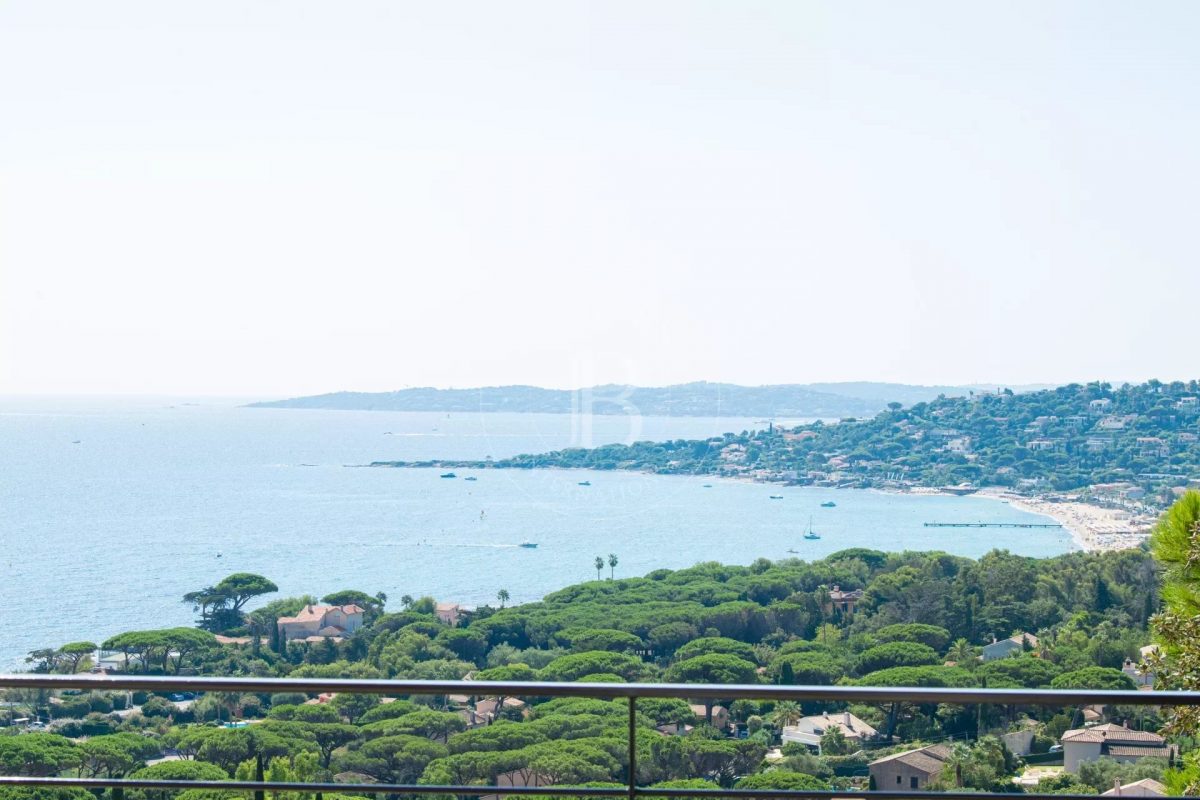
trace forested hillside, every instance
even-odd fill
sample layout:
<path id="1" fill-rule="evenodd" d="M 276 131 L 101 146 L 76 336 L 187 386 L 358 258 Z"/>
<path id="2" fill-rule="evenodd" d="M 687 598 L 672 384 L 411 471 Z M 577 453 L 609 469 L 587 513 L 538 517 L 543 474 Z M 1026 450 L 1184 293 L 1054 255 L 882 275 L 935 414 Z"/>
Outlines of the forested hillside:
<path id="1" fill-rule="evenodd" d="M 727 475 L 801 484 L 860 486 L 969 484 L 1060 491 L 1117 482 L 1140 488 L 1153 501 L 1166 505 L 1179 487 L 1200 483 L 1200 382 L 1163 384 L 1155 381 L 1139 385 L 1078 384 L 1022 394 L 1008 392 L 941 398 L 906 408 L 895 402 L 872 419 L 735 433 L 698 441 L 643 442 L 524 455 L 492 462 L 437 461 L 432 465 L 510 468 L 560 467 L 643 470 L 662 473 Z M 422 466 L 400 462 L 377 462 L 381 466 Z"/>
<path id="2" fill-rule="evenodd" d="M 403 597 L 391 612 L 386 597 L 347 589 L 323 597 L 322 602 L 360 605 L 367 624 L 346 640 L 282 641 L 275 621 L 318 601 L 312 597 L 276 599 L 248 613 L 233 610 L 272 593 L 275 585 L 262 576 L 239 573 L 186 599 L 200 606 L 202 627 L 245 639 L 219 640 L 207 629 L 130 630 L 103 645 L 126 656 L 132 671 L 171 674 L 587 681 L 644 680 L 741 683 L 1133 688 L 1121 665 L 1150 640 L 1146 625 L 1159 589 L 1153 564 L 1145 551 L 1068 555 L 1041 560 L 994 552 L 976 561 L 942 554 L 846 550 L 816 562 L 759 560 L 746 567 L 711 563 L 629 579 L 592 581 L 560 590 L 533 604 L 466 610 L 456 626 L 437 616 L 434 599 Z M 29 774 L 84 774 L 189 779 L 251 777 L 259 754 L 279 780 L 312 780 L 345 773 L 358 780 L 493 783 L 500 774 L 528 771 L 558 784 L 623 779 L 626 709 L 619 701 L 405 696 L 383 704 L 378 697 L 343 694 L 316 705 L 300 694 L 133 695 L 137 710 L 117 716 L 125 695 L 64 693 L 62 697 L 10 692 L 14 710 L 54 719 L 52 731 L 0 737 L 0 765 Z M 637 718 L 638 780 L 647 785 L 676 780 L 764 788 L 862 785 L 867 761 L 894 748 L 953 737 L 980 741 L 963 751 L 973 788 L 1003 789 L 1015 761 L 991 735 L 1017 724 L 1036 728 L 1035 748 L 1045 751 L 1071 723 L 1078 709 L 1020 709 L 939 707 L 736 701 L 724 709 L 677 700 L 643 701 Z M 765 760 L 782 727 L 804 715 L 846 710 L 873 726 L 879 734 L 853 747 L 831 735 L 819 756 L 789 744 L 778 761 Z M 84 642 L 34 652 L 30 664 L 39 671 L 72 672 L 89 667 L 92 644 Z M 1032 634 L 1024 649 L 997 661 L 980 661 L 980 645 L 1016 632 Z M 1110 785 L 1114 770 L 1097 768 L 1063 784 L 1074 791 L 1095 792 Z M 845 609 L 829 600 L 831 589 L 862 592 L 856 607 Z M 183 757 L 146 767 L 166 751 Z M 252 721 L 248 727 L 225 727 L 230 719 Z M 1162 764 L 1137 767 L 1159 776 Z M 1156 717 L 1141 715 L 1139 725 L 1156 725 Z"/>

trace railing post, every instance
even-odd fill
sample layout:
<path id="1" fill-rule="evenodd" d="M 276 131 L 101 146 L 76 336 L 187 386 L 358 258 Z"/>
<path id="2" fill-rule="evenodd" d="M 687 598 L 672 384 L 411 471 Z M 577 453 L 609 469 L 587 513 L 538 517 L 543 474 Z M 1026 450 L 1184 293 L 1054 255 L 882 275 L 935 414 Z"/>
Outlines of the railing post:
<path id="1" fill-rule="evenodd" d="M 628 698 L 628 794 L 628 800 L 636 800 L 637 790 L 636 727 L 636 697 L 631 694 Z"/>

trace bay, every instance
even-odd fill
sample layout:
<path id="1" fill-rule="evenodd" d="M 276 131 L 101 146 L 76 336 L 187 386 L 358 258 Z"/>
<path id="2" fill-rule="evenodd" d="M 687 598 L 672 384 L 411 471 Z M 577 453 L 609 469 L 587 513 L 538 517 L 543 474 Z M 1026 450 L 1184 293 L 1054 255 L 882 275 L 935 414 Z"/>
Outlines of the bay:
<path id="1" fill-rule="evenodd" d="M 617 578 L 712 560 L 746 564 L 758 557 L 814 559 L 853 545 L 888 550 L 941 550 L 974 557 L 998 546 L 1026 555 L 1047 556 L 1073 549 L 1069 534 L 1060 530 L 924 528 L 924 521 L 1043 522 L 1048 520 L 987 498 L 897 495 L 868 491 L 786 488 L 726 480 L 619 472 L 461 470 L 455 479 L 440 478 L 440 470 L 356 467 L 376 460 L 476 459 L 624 441 L 695 438 L 765 426 L 766 421 L 730 418 L 639 417 L 488 413 L 466 414 L 246 409 L 235 399 L 123 398 L 79 399 L 0 398 L 0 609 L 0 669 L 19 668 L 27 651 L 81 639 L 99 641 L 123 630 L 193 624 L 194 613 L 180 597 L 236 571 L 260 572 L 279 584 L 281 596 L 354 588 L 386 592 L 395 606 L 403 594 L 474 604 L 490 602 L 505 588 L 514 602 L 530 601 L 571 583 L 595 578 L 594 557 L 618 555 Z M 810 519 L 821 540 L 803 540 Z"/>

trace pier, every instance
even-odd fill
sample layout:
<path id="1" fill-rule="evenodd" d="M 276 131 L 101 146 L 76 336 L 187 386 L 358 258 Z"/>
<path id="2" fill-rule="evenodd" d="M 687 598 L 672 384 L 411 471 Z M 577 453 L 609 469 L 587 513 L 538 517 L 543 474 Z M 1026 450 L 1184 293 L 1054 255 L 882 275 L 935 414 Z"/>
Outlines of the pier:
<path id="1" fill-rule="evenodd" d="M 1059 523 L 987 523 L 979 522 L 975 523 L 945 522 L 923 522 L 924 527 L 943 528 L 1061 528 L 1064 526 Z"/>

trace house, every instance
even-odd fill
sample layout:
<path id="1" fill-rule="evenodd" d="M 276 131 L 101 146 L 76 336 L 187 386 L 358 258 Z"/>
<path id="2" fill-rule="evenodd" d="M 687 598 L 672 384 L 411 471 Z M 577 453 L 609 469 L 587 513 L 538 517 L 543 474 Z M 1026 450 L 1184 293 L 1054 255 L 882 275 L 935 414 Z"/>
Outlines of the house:
<path id="1" fill-rule="evenodd" d="M 906 791 L 926 789 L 929 785 L 942 771 L 950 754 L 950 748 L 944 745 L 934 745 L 927 747 L 903 752 L 875 760 L 868 765 L 872 790 L 883 791 Z"/>
<path id="2" fill-rule="evenodd" d="M 297 640 L 306 640 L 319 641 L 325 639 L 342 640 L 362 627 L 364 610 L 357 605 L 330 606 L 309 604 L 305 606 L 295 617 L 279 617 L 277 623 L 280 634 L 286 641 Z"/>
<path id="3" fill-rule="evenodd" d="M 829 592 L 829 602 L 825 604 L 825 613 L 836 611 L 848 616 L 852 615 L 856 609 L 857 603 L 861 601 L 865 593 L 862 589 L 846 591 L 841 590 L 839 585 L 834 585 Z"/>
<path id="4" fill-rule="evenodd" d="M 494 699 L 480 699 L 475 703 L 474 712 L 481 719 L 487 720 L 489 724 L 497 718 L 497 701 Z M 507 697 L 503 699 L 502 709 L 507 710 L 514 710 L 523 712 L 526 705 L 524 701 L 514 697 Z"/>
<path id="5" fill-rule="evenodd" d="M 993 642 L 984 646 L 982 652 L 982 660 L 986 662 L 1007 657 L 1015 653 L 1020 653 L 1026 650 L 1026 643 L 1032 649 L 1036 649 L 1039 645 L 1039 641 L 1035 635 L 1021 632 L 1007 639 Z"/>
<path id="6" fill-rule="evenodd" d="M 94 660 L 93 672 L 121 672 L 130 671 L 141 666 L 143 661 L 137 655 L 101 650 L 100 656 Z"/>
<path id="7" fill-rule="evenodd" d="M 1138 687 L 1147 686 L 1153 686 L 1155 679 L 1155 674 L 1147 669 L 1144 663 L 1136 663 L 1131 659 L 1126 658 L 1123 664 L 1122 672 L 1129 677 Z"/>
<path id="8" fill-rule="evenodd" d="M 795 725 L 783 727 L 781 733 L 783 743 L 796 742 L 819 748 L 822 736 L 831 729 L 839 729 L 848 741 L 856 747 L 864 742 L 877 737 L 877 730 L 848 711 L 838 713 L 808 716 L 800 718 Z"/>
<path id="9" fill-rule="evenodd" d="M 1101 756 L 1108 757 L 1120 762 L 1132 762 L 1147 757 L 1169 758 L 1173 753 L 1173 747 L 1167 744 L 1163 737 L 1152 732 L 1131 730 L 1122 725 L 1110 723 L 1087 728 L 1067 730 L 1061 738 L 1064 760 L 1064 771 L 1076 774 L 1081 763 L 1098 760 Z"/>
<path id="10" fill-rule="evenodd" d="M 1099 398 L 1090 401 L 1089 406 L 1089 410 L 1094 413 L 1101 413 L 1107 409 L 1111 404 L 1111 400 L 1107 398 Z"/>
<path id="11" fill-rule="evenodd" d="M 435 614 L 440 621 L 453 627 L 457 625 L 464 612 L 463 606 L 455 603 L 444 603 L 438 602 L 435 607 Z"/>
<path id="12" fill-rule="evenodd" d="M 1153 779 L 1147 778 L 1127 784 L 1121 785 L 1119 779 L 1114 779 L 1114 788 L 1102 793 L 1103 796 L 1148 797 L 1163 797 L 1167 796 L 1166 787 L 1161 783 Z"/>
<path id="13" fill-rule="evenodd" d="M 725 707 L 718 705 L 714 705 L 712 708 L 711 725 L 718 730 L 724 731 L 729 726 L 730 716 L 728 711 Z M 691 704 L 690 709 L 697 718 L 702 720 L 706 718 L 706 709 L 704 704 Z"/>

